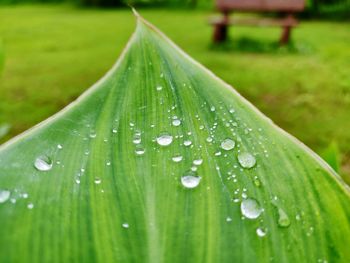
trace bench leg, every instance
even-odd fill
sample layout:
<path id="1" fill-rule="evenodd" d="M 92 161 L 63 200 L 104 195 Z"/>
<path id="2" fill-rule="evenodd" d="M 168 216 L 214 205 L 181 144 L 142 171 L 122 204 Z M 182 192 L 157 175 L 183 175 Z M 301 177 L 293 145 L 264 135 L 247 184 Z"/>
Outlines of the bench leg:
<path id="1" fill-rule="evenodd" d="M 284 45 L 288 44 L 288 43 L 290 39 L 291 31 L 291 27 L 287 27 L 289 26 L 285 27 L 284 27 L 282 31 L 282 34 L 280 40 L 280 45 Z"/>
<path id="2" fill-rule="evenodd" d="M 215 43 L 219 43 L 225 41 L 227 38 L 227 33 L 228 29 L 227 25 L 223 24 L 216 24 L 214 28 L 213 40 Z"/>

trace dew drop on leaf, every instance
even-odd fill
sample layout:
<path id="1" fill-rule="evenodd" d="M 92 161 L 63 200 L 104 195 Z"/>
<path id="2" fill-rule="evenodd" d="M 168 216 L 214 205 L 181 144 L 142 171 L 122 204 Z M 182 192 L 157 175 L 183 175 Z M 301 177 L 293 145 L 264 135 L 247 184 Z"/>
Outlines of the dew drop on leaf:
<path id="1" fill-rule="evenodd" d="M 223 140 L 221 144 L 221 148 L 227 151 L 232 150 L 235 146 L 235 141 L 232 140 L 232 139 L 226 138 L 228 139 Z"/>
<path id="2" fill-rule="evenodd" d="M 177 119 L 175 119 L 172 121 L 172 125 L 175 126 L 180 126 L 181 124 L 181 120 Z"/>
<path id="3" fill-rule="evenodd" d="M 199 185 L 201 178 L 201 177 L 197 175 L 197 173 L 193 171 L 188 171 L 181 177 L 181 181 L 182 185 L 186 188 L 193 189 L 191 188 L 195 188 Z"/>
<path id="4" fill-rule="evenodd" d="M 258 218 L 261 214 L 263 210 L 260 206 L 258 202 L 255 199 L 249 198 L 247 199 L 246 199 L 241 202 L 241 207 L 240 205 L 242 215 L 249 219 L 254 219 Z"/>
<path id="5" fill-rule="evenodd" d="M 135 151 L 136 155 L 143 155 L 145 153 L 145 149 L 140 145 L 137 145 Z"/>
<path id="6" fill-rule="evenodd" d="M 99 184 L 103 181 L 101 179 L 97 177 L 97 178 L 94 179 L 94 183 L 97 184 Z"/>
<path id="7" fill-rule="evenodd" d="M 10 198 L 10 194 L 11 194 L 9 190 L 0 190 L 0 203 L 4 203 Z"/>
<path id="8" fill-rule="evenodd" d="M 172 156 L 172 160 L 175 162 L 179 162 L 182 161 L 183 157 L 181 155 L 177 155 L 173 157 Z"/>
<path id="9" fill-rule="evenodd" d="M 124 228 L 129 228 L 129 224 L 127 223 L 123 223 L 122 226 Z"/>
<path id="10" fill-rule="evenodd" d="M 282 227 L 288 227 L 290 224 L 291 223 L 289 218 L 285 211 L 281 208 L 278 208 L 278 225 Z"/>
<path id="11" fill-rule="evenodd" d="M 34 208 L 34 204 L 33 203 L 29 203 L 27 206 L 28 209 L 33 209 Z"/>
<path id="12" fill-rule="evenodd" d="M 167 146 L 171 144 L 173 140 L 173 136 L 170 135 L 166 133 L 164 133 L 159 136 L 158 136 L 156 140 L 159 145 L 163 146 Z"/>
<path id="13" fill-rule="evenodd" d="M 203 163 L 203 159 L 197 159 L 193 161 L 193 164 L 197 166 L 201 165 Z"/>
<path id="14" fill-rule="evenodd" d="M 256 164 L 256 160 L 254 156 L 252 154 L 245 152 L 238 154 L 238 160 L 240 164 L 243 168 L 251 168 Z"/>
<path id="15" fill-rule="evenodd" d="M 256 234 L 260 237 L 264 237 L 266 235 L 267 231 L 265 228 L 260 227 L 256 229 Z"/>
<path id="16" fill-rule="evenodd" d="M 49 157 L 45 156 L 40 156 L 35 160 L 34 165 L 35 168 L 40 171 L 48 171 L 52 169 L 53 163 L 51 159 Z"/>
<path id="17" fill-rule="evenodd" d="M 193 143 L 189 140 L 185 140 L 184 143 L 185 146 L 189 146 Z"/>

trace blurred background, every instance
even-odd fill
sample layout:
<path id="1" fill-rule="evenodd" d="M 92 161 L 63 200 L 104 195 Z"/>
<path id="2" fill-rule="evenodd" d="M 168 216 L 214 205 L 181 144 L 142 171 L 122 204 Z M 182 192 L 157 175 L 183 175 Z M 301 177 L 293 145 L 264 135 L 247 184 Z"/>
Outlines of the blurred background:
<path id="1" fill-rule="evenodd" d="M 233 26 L 229 27 L 229 40 L 220 44 L 212 44 L 213 27 L 209 25 L 208 20 L 212 15 L 218 13 L 213 0 L 96 0 L 0 0 L 0 144 L 40 122 L 58 111 L 75 99 L 102 76 L 114 63 L 135 28 L 135 19 L 127 4 L 134 5 L 143 16 L 158 27 L 190 55 L 203 64 L 221 78 L 232 85 L 244 96 L 281 127 L 299 139 L 319 154 L 350 184 L 350 0 L 306 0 L 305 10 L 298 15 L 301 24 L 293 30 L 291 43 L 282 47 L 277 43 L 282 30 L 277 27 L 255 27 Z"/>

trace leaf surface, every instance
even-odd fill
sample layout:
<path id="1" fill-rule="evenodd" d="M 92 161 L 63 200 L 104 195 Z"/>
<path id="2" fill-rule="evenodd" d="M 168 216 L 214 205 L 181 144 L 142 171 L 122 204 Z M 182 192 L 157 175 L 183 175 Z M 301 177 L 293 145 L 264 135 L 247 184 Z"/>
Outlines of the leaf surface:
<path id="1" fill-rule="evenodd" d="M 277 127 L 233 89 L 189 57 L 149 23 L 138 17 L 137 28 L 117 63 L 105 76 L 78 99 L 59 113 L 0 147 L 0 262 L 285 262 L 350 262 L 350 205 L 349 190 L 336 173 L 323 161 L 304 145 Z"/>

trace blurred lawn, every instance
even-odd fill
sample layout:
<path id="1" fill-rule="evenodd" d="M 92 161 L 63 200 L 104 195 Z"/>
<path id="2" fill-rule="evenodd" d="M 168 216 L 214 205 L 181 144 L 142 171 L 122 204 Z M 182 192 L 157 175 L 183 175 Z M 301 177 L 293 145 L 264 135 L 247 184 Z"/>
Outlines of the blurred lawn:
<path id="1" fill-rule="evenodd" d="M 341 153 L 342 164 L 341 173 L 349 183 L 350 181 L 350 23 L 314 22 L 304 22 L 293 33 L 294 45 L 288 48 L 277 48 L 274 44 L 280 35 L 280 28 L 249 28 L 239 27 L 230 29 L 231 43 L 222 47 L 213 47 L 210 43 L 212 29 L 205 23 L 210 13 L 202 11 L 147 9 L 140 13 L 162 30 L 188 53 L 230 84 L 280 126 L 301 140 L 320 154 L 330 145 L 338 145 Z M 2 142 L 43 120 L 64 107 L 100 78 L 112 65 L 125 45 L 135 26 L 135 20 L 130 10 L 100 10 L 78 9 L 68 6 L 41 6 L 16 6 L 0 8 L 0 39 L 5 51 L 5 66 L 0 79 L 0 123 L 10 123 L 12 127 L 10 134 L 1 140 Z"/>

